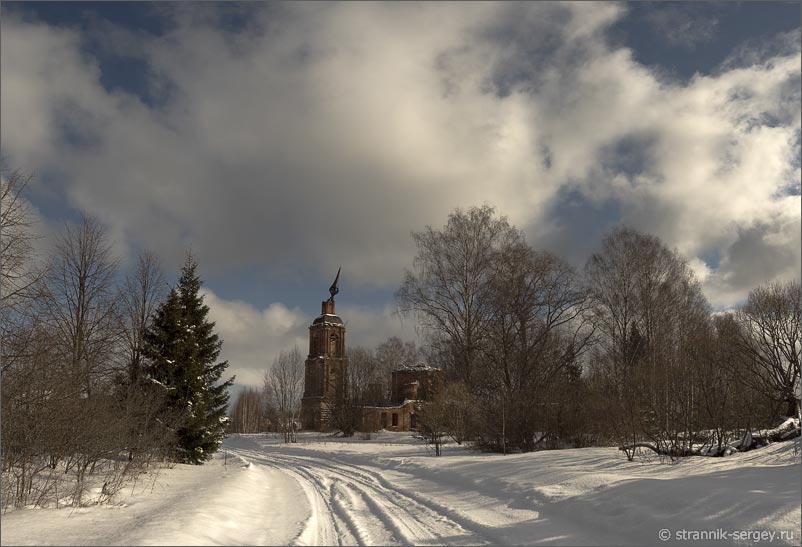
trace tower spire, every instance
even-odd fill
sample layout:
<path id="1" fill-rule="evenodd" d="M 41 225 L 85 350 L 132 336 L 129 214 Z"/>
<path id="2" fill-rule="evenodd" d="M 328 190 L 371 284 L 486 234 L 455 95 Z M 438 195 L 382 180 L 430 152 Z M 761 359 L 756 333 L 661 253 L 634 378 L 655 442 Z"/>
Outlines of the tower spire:
<path id="1" fill-rule="evenodd" d="M 345 351 L 345 326 L 341 318 L 335 315 L 335 295 L 339 292 L 338 285 L 341 268 L 338 268 L 337 274 L 329 290 L 331 297 L 322 302 L 321 315 L 314 319 L 309 329 L 309 355 L 305 363 L 304 382 L 304 393 L 301 412 L 304 428 L 322 431 L 331 429 L 334 423 L 332 412 L 335 404 L 343 397 L 348 368 L 348 358 Z"/>
<path id="2" fill-rule="evenodd" d="M 334 301 L 334 296 L 339 293 L 338 284 L 339 277 L 340 275 L 341 267 L 338 267 L 338 271 L 336 275 L 335 279 L 333 283 L 329 289 L 330 295 L 329 301 L 333 303 Z"/>

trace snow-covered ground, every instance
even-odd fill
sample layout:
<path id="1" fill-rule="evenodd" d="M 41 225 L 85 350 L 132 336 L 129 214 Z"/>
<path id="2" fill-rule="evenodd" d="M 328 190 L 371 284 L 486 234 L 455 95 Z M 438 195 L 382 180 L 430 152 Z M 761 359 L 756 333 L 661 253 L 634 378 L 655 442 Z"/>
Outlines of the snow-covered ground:
<path id="1" fill-rule="evenodd" d="M 247 544 L 252 545 L 486 545 L 637 545 L 661 543 L 661 530 L 668 530 L 670 545 L 799 544 L 802 494 L 799 459 L 791 441 L 724 458 L 686 458 L 674 464 L 629 462 L 615 448 L 596 448 L 509 455 L 481 454 L 448 444 L 442 457 L 436 458 L 408 434 L 382 433 L 370 441 L 337 439 L 313 434 L 302 435 L 298 444 L 284 446 L 274 437 L 260 435 L 234 436 L 227 439 L 222 453 L 206 466 L 179 466 L 163 471 L 155 483 L 144 481 L 120 495 L 118 504 L 78 509 L 28 509 L 9 512 L 2 517 L 2 544 L 145 545 Z"/>

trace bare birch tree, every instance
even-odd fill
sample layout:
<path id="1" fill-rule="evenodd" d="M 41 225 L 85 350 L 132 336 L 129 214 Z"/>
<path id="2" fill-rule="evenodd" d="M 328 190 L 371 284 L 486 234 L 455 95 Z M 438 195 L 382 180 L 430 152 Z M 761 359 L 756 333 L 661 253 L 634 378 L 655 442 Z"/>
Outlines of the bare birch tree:
<path id="1" fill-rule="evenodd" d="M 119 341 L 119 321 L 114 284 L 118 261 L 113 255 L 103 226 L 94 218 L 84 214 L 77 225 L 67 225 L 64 232 L 57 240 L 55 246 L 55 258 L 48 277 L 48 313 L 55 330 L 57 343 L 68 372 L 78 378 L 82 393 L 89 397 L 98 382 L 108 380 L 113 372 L 113 352 Z"/>
<path id="2" fill-rule="evenodd" d="M 696 350 L 699 346 L 699 334 L 710 330 L 710 308 L 685 261 L 656 238 L 625 227 L 614 229 L 603 241 L 601 251 L 591 256 L 585 268 L 593 303 L 594 319 L 600 334 L 600 349 L 594 360 L 607 392 L 605 404 L 611 427 L 622 446 L 634 446 L 644 437 L 654 442 L 660 452 L 675 454 L 683 452 L 699 424 L 692 420 L 695 406 L 693 399 L 699 396 L 697 366 L 703 357 Z"/>
<path id="3" fill-rule="evenodd" d="M 138 256 L 133 271 L 127 275 L 123 283 L 122 292 L 120 302 L 123 325 L 122 331 L 124 340 L 126 357 L 127 379 L 129 383 L 133 384 L 137 382 L 142 374 L 143 360 L 144 335 L 150 323 L 152 316 L 160 302 L 165 297 L 167 287 L 158 257 L 149 251 L 143 251 Z"/>
<path id="4" fill-rule="evenodd" d="M 40 309 L 39 303 L 42 287 L 42 281 L 46 273 L 45 266 L 37 263 L 34 242 L 37 238 L 33 231 L 34 216 L 28 202 L 23 195 L 31 178 L 18 171 L 6 172 L 0 170 L 0 345 L 2 349 L 2 371 L 6 371 L 23 359 L 31 342 Z"/>
<path id="5" fill-rule="evenodd" d="M 279 422 L 278 429 L 282 434 L 284 442 L 295 442 L 297 426 L 299 420 L 301 400 L 303 393 L 304 367 L 304 359 L 299 349 L 296 345 L 290 350 L 281 352 L 274 361 L 271 368 L 265 373 L 265 389 L 271 391 L 274 397 Z"/>
<path id="6" fill-rule="evenodd" d="M 498 254 L 490 287 L 492 298 L 492 314 L 488 323 L 488 338 L 482 352 L 482 382 L 473 389 L 481 398 L 503 397 L 505 417 L 506 442 L 525 451 L 534 449 L 536 431 L 544 431 L 544 417 L 562 371 L 575 364 L 587 347 L 593 332 L 589 319 L 586 291 L 571 267 L 552 254 L 534 251 L 524 241 L 509 246 Z M 490 428 L 485 434 L 498 433 L 502 405 L 496 403 Z"/>
<path id="7" fill-rule="evenodd" d="M 483 206 L 463 211 L 458 209 L 449 216 L 446 226 L 439 231 L 427 226 L 424 231 L 412 234 L 418 251 L 412 271 L 407 271 L 396 297 L 400 312 L 414 315 L 424 328 L 433 332 L 449 344 L 450 356 L 447 373 L 469 385 L 486 335 L 487 323 L 492 312 L 491 294 L 488 287 L 494 272 L 494 263 L 500 249 L 521 240 L 521 233 L 509 224 L 505 217 L 496 218 L 493 207 Z"/>
<path id="8" fill-rule="evenodd" d="M 747 301 L 736 313 L 736 319 L 740 327 L 737 339 L 738 346 L 745 356 L 750 373 L 743 378 L 751 385 L 784 406 L 785 416 L 795 416 L 799 413 L 800 349 L 802 332 L 801 328 L 802 300 L 799 281 L 776 282 L 761 286 L 751 291 Z"/>
<path id="9" fill-rule="evenodd" d="M 14 308 L 39 296 L 36 285 L 42 278 L 43 270 L 35 268 L 33 261 L 35 254 L 33 243 L 37 238 L 32 229 L 34 220 L 30 204 L 24 197 L 24 191 L 32 178 L 17 171 L 13 171 L 7 174 L 0 172 L 0 247 L 0 311 Z"/>
<path id="10" fill-rule="evenodd" d="M 238 396 L 231 413 L 230 430 L 236 433 L 257 433 L 266 430 L 266 407 L 262 394 L 259 390 L 252 388 L 246 388 Z"/>

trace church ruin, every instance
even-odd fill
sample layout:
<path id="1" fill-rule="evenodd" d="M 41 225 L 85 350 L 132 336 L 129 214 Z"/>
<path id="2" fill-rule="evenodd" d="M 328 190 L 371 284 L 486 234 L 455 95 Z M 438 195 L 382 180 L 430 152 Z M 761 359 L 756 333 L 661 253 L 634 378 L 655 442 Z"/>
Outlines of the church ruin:
<path id="1" fill-rule="evenodd" d="M 348 376 L 348 359 L 345 348 L 345 326 L 342 320 L 335 312 L 334 296 L 339 292 L 338 285 L 340 270 L 329 290 L 331 297 L 322 303 L 321 315 L 314 319 L 309 328 L 309 353 L 305 363 L 304 388 L 301 411 L 302 428 L 309 430 L 326 431 L 333 429 L 332 413 L 338 400 L 344 398 Z M 416 414 L 421 402 L 429 399 L 441 389 L 443 381 L 442 371 L 423 364 L 416 364 L 392 372 L 391 399 L 380 405 L 359 407 L 360 417 L 358 429 L 362 431 L 375 431 L 381 429 L 400 431 L 414 430 L 418 427 Z"/>

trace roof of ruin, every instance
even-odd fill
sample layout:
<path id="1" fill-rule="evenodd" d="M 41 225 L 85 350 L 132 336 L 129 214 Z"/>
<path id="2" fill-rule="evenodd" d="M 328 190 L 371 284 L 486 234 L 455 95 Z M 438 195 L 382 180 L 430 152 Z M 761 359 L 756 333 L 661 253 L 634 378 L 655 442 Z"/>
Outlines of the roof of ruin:
<path id="1" fill-rule="evenodd" d="M 339 316 L 331 314 L 322 314 L 313 321 L 312 325 L 323 324 L 342 325 L 343 323 L 342 319 Z"/>
<path id="2" fill-rule="evenodd" d="M 392 372 L 403 371 L 433 371 L 438 369 L 427 364 L 422 362 L 420 362 L 413 365 L 406 365 L 398 369 L 396 369 Z"/>

